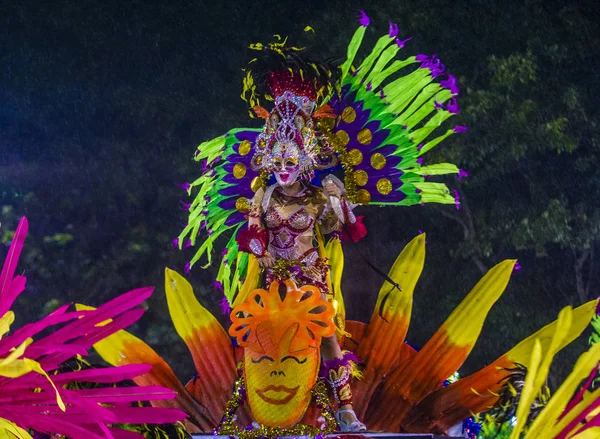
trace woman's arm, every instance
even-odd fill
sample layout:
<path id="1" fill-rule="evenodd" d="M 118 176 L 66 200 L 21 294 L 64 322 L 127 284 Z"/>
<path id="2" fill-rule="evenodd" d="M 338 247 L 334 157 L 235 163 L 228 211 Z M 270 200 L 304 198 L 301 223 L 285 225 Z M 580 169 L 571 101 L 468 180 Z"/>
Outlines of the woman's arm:
<path id="1" fill-rule="evenodd" d="M 324 185 L 323 193 L 327 198 L 327 202 L 325 210 L 321 216 L 321 222 L 323 233 L 330 233 L 334 231 L 341 231 L 344 239 L 349 238 L 356 243 L 366 235 L 367 230 L 363 223 L 363 217 L 356 217 L 352 211 L 356 206 L 349 202 L 345 197 L 345 191 L 342 183 L 337 178 L 337 183 L 325 180 Z"/>
<path id="2" fill-rule="evenodd" d="M 251 202 L 251 208 L 248 214 L 248 230 L 238 232 L 237 242 L 241 250 L 251 254 L 257 257 L 258 263 L 261 268 L 271 268 L 275 262 L 273 257 L 267 252 L 268 239 L 268 235 L 265 229 L 262 218 L 263 211 L 262 208 L 262 203 L 265 192 L 264 188 L 259 188 Z"/>
<path id="3" fill-rule="evenodd" d="M 319 216 L 318 221 L 324 234 L 328 234 L 340 230 L 343 225 L 341 220 L 336 213 L 331 201 L 331 197 L 341 200 L 343 192 L 335 183 L 324 184 L 323 191 L 323 208 Z"/>

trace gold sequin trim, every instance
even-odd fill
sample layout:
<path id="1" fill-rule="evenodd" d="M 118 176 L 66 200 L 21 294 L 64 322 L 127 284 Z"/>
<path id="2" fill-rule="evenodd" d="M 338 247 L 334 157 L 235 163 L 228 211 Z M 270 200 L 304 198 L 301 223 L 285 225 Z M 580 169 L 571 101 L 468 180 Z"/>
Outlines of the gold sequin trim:
<path id="1" fill-rule="evenodd" d="M 364 186 L 367 184 L 368 180 L 368 173 L 363 170 L 356 170 L 358 171 L 354 171 L 354 179 L 357 185 L 360 186 Z"/>
<path id="2" fill-rule="evenodd" d="M 245 176 L 247 171 L 246 166 L 242 163 L 238 163 L 234 166 L 233 170 L 233 174 L 236 179 L 240 179 L 244 177 Z"/>
<path id="3" fill-rule="evenodd" d="M 342 130 L 340 130 L 335 133 L 336 140 L 339 144 L 341 146 L 345 146 L 349 143 L 350 139 L 349 136 L 346 131 Z"/>
<path id="4" fill-rule="evenodd" d="M 349 163 L 353 166 L 356 166 L 363 162 L 363 155 L 361 151 L 357 149 L 352 149 L 352 150 L 348 152 L 348 159 Z"/>
<path id="5" fill-rule="evenodd" d="M 259 176 L 258 176 L 254 178 L 251 183 L 251 188 L 253 192 L 255 192 L 259 189 L 264 186 L 264 184 L 263 179 Z"/>
<path id="6" fill-rule="evenodd" d="M 244 197 L 241 197 L 236 200 L 236 202 L 235 206 L 238 211 L 242 213 L 245 213 L 249 211 L 249 204 L 248 199 Z"/>
<path id="7" fill-rule="evenodd" d="M 347 123 L 351 123 L 355 121 L 356 117 L 356 111 L 351 107 L 349 106 L 345 108 L 344 109 L 341 116 L 342 120 Z"/>
<path id="8" fill-rule="evenodd" d="M 389 179 L 385 178 L 381 178 L 377 183 L 376 187 L 377 187 L 378 192 L 383 195 L 387 195 L 391 192 L 393 188 L 391 183 Z"/>
<path id="9" fill-rule="evenodd" d="M 246 140 L 245 140 L 241 142 L 238 149 L 238 154 L 242 156 L 246 156 L 250 152 L 251 148 L 251 144 L 250 141 Z"/>
<path id="10" fill-rule="evenodd" d="M 384 155 L 380 153 L 376 153 L 371 156 L 370 162 L 372 167 L 376 170 L 380 170 L 384 168 L 386 164 L 386 159 Z"/>
<path id="11" fill-rule="evenodd" d="M 372 140 L 372 134 L 369 128 L 363 128 L 357 135 L 357 139 L 360 144 L 366 145 L 370 144 Z"/>
<path id="12" fill-rule="evenodd" d="M 366 204 L 370 203 L 371 199 L 371 194 L 365 189 L 359 189 L 361 190 L 357 191 L 356 198 L 358 203 L 361 204 Z"/>

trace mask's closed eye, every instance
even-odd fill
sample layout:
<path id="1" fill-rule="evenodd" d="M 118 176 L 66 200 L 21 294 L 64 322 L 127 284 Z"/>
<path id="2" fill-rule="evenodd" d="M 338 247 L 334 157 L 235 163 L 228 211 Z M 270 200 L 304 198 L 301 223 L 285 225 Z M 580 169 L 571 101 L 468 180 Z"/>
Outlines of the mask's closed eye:
<path id="1" fill-rule="evenodd" d="M 263 356 L 259 358 L 255 360 L 256 359 L 251 359 L 252 363 L 258 364 L 264 360 L 268 360 L 269 361 L 274 362 L 274 359 L 268 356 Z"/>
<path id="2" fill-rule="evenodd" d="M 291 356 L 285 356 L 281 361 L 282 363 L 286 361 L 287 360 L 291 360 L 289 359 L 295 360 L 298 364 L 302 364 L 306 362 L 307 360 L 307 358 L 305 358 L 302 360 L 298 359 L 297 357 Z"/>

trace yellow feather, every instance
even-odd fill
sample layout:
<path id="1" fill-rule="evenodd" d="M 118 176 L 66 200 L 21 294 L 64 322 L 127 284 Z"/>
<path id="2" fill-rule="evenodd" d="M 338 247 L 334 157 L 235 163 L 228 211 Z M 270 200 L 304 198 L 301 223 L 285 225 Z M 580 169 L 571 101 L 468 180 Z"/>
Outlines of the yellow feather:
<path id="1" fill-rule="evenodd" d="M 530 410 L 532 404 L 538 391 L 535 387 L 537 373 L 542 359 L 542 347 L 540 342 L 537 339 L 532 350 L 530 365 L 522 392 L 520 402 L 516 414 L 517 422 L 511 434 L 510 439 L 519 439 L 521 433 L 526 423 Z"/>

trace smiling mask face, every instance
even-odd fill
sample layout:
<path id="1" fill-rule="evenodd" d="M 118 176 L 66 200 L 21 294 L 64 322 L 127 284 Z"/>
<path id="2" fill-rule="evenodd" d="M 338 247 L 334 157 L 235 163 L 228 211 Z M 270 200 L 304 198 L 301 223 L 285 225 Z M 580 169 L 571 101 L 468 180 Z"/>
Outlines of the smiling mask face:
<path id="1" fill-rule="evenodd" d="M 316 383 L 320 358 L 318 348 L 310 347 L 294 352 L 290 352 L 290 347 L 299 327 L 298 323 L 290 325 L 278 343 L 271 340 L 269 333 L 260 324 L 257 328 L 257 337 L 263 351 L 259 353 L 249 349 L 245 349 L 244 360 L 244 368 L 249 406 L 256 421 L 264 425 L 274 427 L 290 427 L 301 419 L 309 405 L 311 398 L 310 391 Z"/>
<path id="2" fill-rule="evenodd" d="M 315 286 L 305 286 L 298 288 L 292 281 L 288 280 L 283 283 L 272 282 L 268 290 L 258 289 L 251 292 L 246 300 L 235 307 L 230 314 L 232 324 L 228 333 L 236 339 L 239 346 L 244 348 L 244 374 L 248 404 L 256 421 L 266 426 L 287 428 L 298 422 L 304 414 L 311 400 L 311 390 L 316 384 L 320 359 L 319 350 L 322 338 L 331 336 L 336 332 L 332 320 L 335 314 L 332 304 L 320 298 L 321 292 Z"/>
<path id="3" fill-rule="evenodd" d="M 288 142 L 284 144 L 278 143 L 277 142 L 273 149 L 272 165 L 275 178 L 279 185 L 284 187 L 293 185 L 299 179 L 300 169 L 299 160 L 301 152 L 297 145 L 293 142 Z"/>

